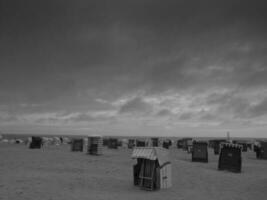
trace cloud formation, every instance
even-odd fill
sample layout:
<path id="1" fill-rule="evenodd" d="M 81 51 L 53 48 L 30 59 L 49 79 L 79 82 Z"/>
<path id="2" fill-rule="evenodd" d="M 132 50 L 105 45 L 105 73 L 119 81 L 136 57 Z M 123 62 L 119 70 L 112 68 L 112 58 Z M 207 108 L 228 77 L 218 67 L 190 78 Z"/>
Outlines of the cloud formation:
<path id="1" fill-rule="evenodd" d="M 196 1 L 172 0 L 162 1 L 154 0 L 130 1 L 126 0 L 68 1 L 48 0 L 42 3 L 31 0 L 26 3 L 19 1 L 6 1 L 1 4 L 0 21 L 0 64 L 1 68 L 0 79 L 0 107 L 1 119 L 0 124 L 8 130 L 10 125 L 22 124 L 18 129 L 28 130 L 35 126 L 37 130 L 41 124 L 56 124 L 59 129 L 73 128 L 83 123 L 85 130 L 87 121 L 93 131 L 97 123 L 102 122 L 103 130 L 111 129 L 116 133 L 127 134 L 125 130 L 131 129 L 130 134 L 136 132 L 143 134 L 155 131 L 176 134 L 174 130 L 184 127 L 201 127 L 208 128 L 216 126 L 222 131 L 234 126 L 243 135 L 243 125 L 256 128 L 260 122 L 263 127 L 267 118 L 266 102 L 267 68 L 267 44 L 266 3 L 262 0 L 251 1 L 247 0 L 216 1 L 212 0 Z M 257 128 L 258 135 L 264 135 L 264 129 Z M 113 113 L 112 116 L 94 115 L 100 113 Z M 184 134 L 195 132 L 186 128 Z M 111 126 L 109 118 L 116 119 Z M 161 127 L 169 127 L 163 131 Z"/>
<path id="2" fill-rule="evenodd" d="M 140 97 L 136 97 L 132 99 L 131 99 L 121 106 L 121 107 L 119 111 L 122 115 L 124 113 L 141 114 L 147 114 L 153 111 L 153 109 L 152 105 L 146 102 Z"/>

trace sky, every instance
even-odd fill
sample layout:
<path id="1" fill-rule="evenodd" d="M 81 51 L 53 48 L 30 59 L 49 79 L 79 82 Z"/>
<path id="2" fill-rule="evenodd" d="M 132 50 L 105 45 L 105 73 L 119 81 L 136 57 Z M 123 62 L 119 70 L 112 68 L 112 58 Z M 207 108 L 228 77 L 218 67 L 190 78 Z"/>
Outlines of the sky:
<path id="1" fill-rule="evenodd" d="M 94 134 L 132 136 L 162 136 L 225 137 L 227 132 L 236 137 L 267 137 L 267 3 L 263 0 L 211 0 L 207 1 L 187 0 L 115 0 L 111 1 L 97 0 L 47 0 L 43 1 L 29 0 L 25 1 L 17 0 L 12 1 L 2 0 L 0 7 L 0 131 L 4 133 L 59 134 Z"/>

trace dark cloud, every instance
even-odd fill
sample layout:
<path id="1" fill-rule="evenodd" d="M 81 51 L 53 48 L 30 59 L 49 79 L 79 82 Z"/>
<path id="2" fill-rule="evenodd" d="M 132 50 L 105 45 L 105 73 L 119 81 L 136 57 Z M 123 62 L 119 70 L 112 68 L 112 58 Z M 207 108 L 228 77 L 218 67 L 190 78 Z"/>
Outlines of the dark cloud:
<path id="1" fill-rule="evenodd" d="M 18 117 L 15 115 L 13 115 L 9 114 L 4 116 L 0 115 L 0 121 L 3 122 L 15 122 L 13 121 L 17 122 L 18 121 Z"/>
<path id="2" fill-rule="evenodd" d="M 153 111 L 153 106 L 150 104 L 146 102 L 140 97 L 136 97 L 136 98 L 131 99 L 125 103 L 125 104 L 121 106 L 119 112 L 122 113 L 130 113 L 134 114 L 138 113 L 145 114 L 149 113 Z"/>
<path id="3" fill-rule="evenodd" d="M 68 121 L 83 122 L 89 122 L 96 121 L 97 119 L 97 118 L 87 114 L 78 114 L 77 116 L 73 116 L 67 119 Z"/>
<path id="4" fill-rule="evenodd" d="M 249 115 L 252 117 L 257 117 L 265 115 L 267 115 L 267 98 L 265 99 L 259 103 L 250 107 L 249 110 Z"/>
<path id="5" fill-rule="evenodd" d="M 239 118 L 243 119 L 248 117 L 247 114 L 248 116 L 247 112 L 251 105 L 251 104 L 248 98 L 240 96 L 240 93 L 235 93 L 236 91 L 235 92 L 231 91 L 231 92 L 223 94 L 213 94 L 208 97 L 207 100 L 208 105 L 216 105 L 216 109 L 215 114 L 219 116 L 225 115 L 225 114 L 229 115 L 234 118 Z"/>
<path id="6" fill-rule="evenodd" d="M 188 120 L 192 119 L 194 115 L 192 114 L 194 113 L 188 112 L 184 112 L 186 113 L 182 113 L 179 117 L 180 120 Z"/>
<path id="7" fill-rule="evenodd" d="M 0 110 L 14 114 L 56 112 L 79 113 L 94 110 L 109 110 L 114 108 L 111 103 L 127 95 L 135 95 L 142 91 L 142 95 L 160 95 L 167 91 L 187 95 L 191 95 L 193 100 L 197 95 L 206 95 L 206 106 L 214 107 L 217 113 L 227 113 L 234 118 L 240 118 L 264 115 L 264 103 L 255 106 L 251 104 L 251 94 L 256 92 L 263 93 L 267 82 L 267 61 L 266 57 L 267 33 L 266 11 L 267 5 L 264 0 L 232 0 L 221 1 L 207 0 L 201 1 L 169 0 L 165 1 L 155 0 L 146 0 L 138 1 L 120 0 L 110 1 L 106 0 L 88 1 L 81 0 L 73 1 L 49 0 L 41 2 L 30 0 L 26 2 L 18 1 L 1 1 L 0 12 L 0 67 L 0 105 L 5 106 Z M 154 107 L 142 99 L 138 97 L 128 101 L 119 109 L 119 113 L 151 113 Z M 76 117 L 73 121 L 91 120 L 89 116 Z M 171 114 L 166 110 L 161 110 L 155 115 L 160 116 Z M 186 113 L 179 116 L 184 120 L 189 120 L 192 116 Z M 96 99 L 105 99 L 106 103 L 96 101 Z M 209 96 L 209 91 L 219 91 Z M 220 91 L 229 91 L 221 95 Z M 200 102 L 196 102 L 196 106 L 200 106 Z"/>
<path id="8" fill-rule="evenodd" d="M 161 117 L 170 116 L 173 114 L 169 109 L 160 109 L 162 110 L 158 111 L 156 115 Z"/>
<path id="9" fill-rule="evenodd" d="M 160 88 L 164 90 L 170 87 L 186 88 L 195 86 L 209 78 L 212 83 L 224 74 L 212 74 L 205 76 L 201 73 L 188 73 L 188 68 L 201 68 L 199 72 L 206 71 L 205 66 L 213 64 L 232 64 L 243 60 L 262 61 L 264 52 L 257 47 L 258 43 L 266 42 L 265 17 L 264 2 L 260 1 L 253 2 L 247 1 L 206 1 L 202 2 L 188 1 L 116 1 L 111 3 L 107 1 L 92 1 L 88 2 L 82 1 L 48 1 L 40 3 L 33 1 L 23 4 L 19 1 L 4 3 L 2 7 L 2 26 L 1 65 L 5 67 L 2 74 L 8 80 L 16 79 L 15 83 L 3 84 L 9 89 L 19 90 L 31 87 L 28 82 L 37 84 L 41 90 L 46 86 L 51 90 L 51 96 L 57 95 L 53 91 L 53 86 L 71 85 L 65 89 L 72 92 L 78 88 L 95 87 L 103 89 L 107 82 L 118 90 L 139 87 L 147 85 L 155 90 Z M 249 43 L 254 49 L 248 52 L 233 50 L 232 45 L 236 43 L 241 45 Z M 122 80 L 126 88 L 118 87 Z M 192 59 L 199 57 L 196 63 L 192 63 Z M 30 96 L 37 93 L 29 90 Z M 141 85 L 136 81 L 141 78 Z M 221 81 L 227 81 L 226 77 Z M 72 84 L 75 88 L 69 88 Z M 233 74 L 238 76 L 238 72 Z"/>
<path id="10" fill-rule="evenodd" d="M 215 104 L 224 104 L 231 99 L 231 98 L 234 94 L 234 92 L 228 92 L 226 93 L 213 93 L 206 97 L 206 102 L 208 105 Z"/>
<path id="11" fill-rule="evenodd" d="M 80 114 L 76 116 L 70 118 L 69 120 L 74 121 L 85 121 L 86 122 L 91 121 L 95 121 L 95 118 L 87 114 Z"/>
<path id="12" fill-rule="evenodd" d="M 58 117 L 47 117 L 45 118 L 41 118 L 35 119 L 36 124 L 37 123 L 44 124 L 50 124 L 50 125 L 62 122 L 62 120 Z"/>
<path id="13" fill-rule="evenodd" d="M 217 119 L 218 117 L 213 114 L 209 113 L 205 113 L 200 116 L 200 120 L 212 121 Z"/>
<path id="14" fill-rule="evenodd" d="M 253 98 L 249 95 L 246 95 L 242 94 L 243 90 L 239 91 L 232 91 L 225 93 L 221 94 L 217 93 L 214 93 L 208 96 L 206 100 L 207 105 L 214 106 L 215 104 L 215 113 L 211 114 L 207 114 L 212 116 L 212 115 L 216 114 L 220 116 L 220 115 L 229 114 L 234 118 L 241 119 L 246 119 L 264 116 L 265 115 L 267 114 L 267 102 L 266 98 L 258 102 L 259 100 L 257 96 Z M 258 103 L 254 104 L 256 100 Z"/>
<path id="15" fill-rule="evenodd" d="M 105 122 L 115 120 L 115 116 L 103 115 L 97 115 L 85 113 L 73 113 L 69 114 L 65 113 L 60 113 L 62 114 L 58 114 L 50 116 L 40 116 L 34 121 L 38 123 L 49 124 L 66 124 L 75 122 L 86 122 L 90 123 L 99 122 Z"/>

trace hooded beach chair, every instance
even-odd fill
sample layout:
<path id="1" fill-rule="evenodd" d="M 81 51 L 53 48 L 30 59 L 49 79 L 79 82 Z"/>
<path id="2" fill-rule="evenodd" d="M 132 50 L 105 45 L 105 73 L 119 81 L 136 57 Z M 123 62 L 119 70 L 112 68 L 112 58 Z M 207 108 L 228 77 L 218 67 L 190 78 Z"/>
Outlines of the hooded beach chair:
<path id="1" fill-rule="evenodd" d="M 171 163 L 169 157 L 169 153 L 166 149 L 159 147 L 137 147 L 133 149 L 132 158 L 137 160 L 137 164 L 133 166 L 134 185 L 138 186 L 143 189 L 150 190 L 154 190 L 171 187 L 172 183 L 171 182 Z"/>
<path id="2" fill-rule="evenodd" d="M 256 154 L 257 152 L 257 155 L 258 153 L 257 158 L 262 159 L 267 159 L 267 141 L 261 141 L 259 144 L 259 145 L 257 148 Z"/>
<path id="3" fill-rule="evenodd" d="M 113 149 L 118 149 L 119 143 L 117 138 L 109 138 L 108 143 L 108 148 Z"/>
<path id="4" fill-rule="evenodd" d="M 158 147 L 159 145 L 159 138 L 151 138 L 152 146 L 153 147 Z"/>
<path id="5" fill-rule="evenodd" d="M 221 143 L 221 147 L 218 165 L 218 169 L 221 170 L 226 170 L 234 172 L 241 172 L 242 160 L 241 154 L 242 152 L 242 146 L 237 144 L 225 143 Z"/>
<path id="6" fill-rule="evenodd" d="M 83 139 L 78 139 L 74 138 L 76 139 L 72 139 L 71 144 L 71 151 L 75 151 L 73 152 L 77 151 L 81 151 L 82 153 L 83 149 L 83 142 L 84 144 Z"/>
<path id="7" fill-rule="evenodd" d="M 144 140 L 136 140 L 136 147 L 145 147 L 146 145 L 146 141 Z"/>
<path id="8" fill-rule="evenodd" d="M 193 142 L 192 153 L 192 161 L 195 162 L 208 162 L 208 143 L 203 141 L 195 141 Z"/>
<path id="9" fill-rule="evenodd" d="M 42 138 L 40 137 L 33 136 L 32 135 L 31 140 L 29 147 L 31 149 L 40 149 L 42 145 Z"/>
<path id="10" fill-rule="evenodd" d="M 103 153 L 103 140 L 102 136 L 94 135 L 96 136 L 89 136 L 88 138 L 87 153 L 93 155 L 102 155 Z"/>

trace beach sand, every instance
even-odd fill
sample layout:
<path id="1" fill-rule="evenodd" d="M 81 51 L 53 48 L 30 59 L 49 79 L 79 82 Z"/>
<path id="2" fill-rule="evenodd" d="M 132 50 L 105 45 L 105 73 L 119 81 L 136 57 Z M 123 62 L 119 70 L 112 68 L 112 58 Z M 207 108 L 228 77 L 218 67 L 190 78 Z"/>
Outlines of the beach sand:
<path id="1" fill-rule="evenodd" d="M 136 161 L 131 159 L 131 154 L 132 150 L 123 148 L 116 150 L 104 148 L 104 155 L 100 156 L 90 156 L 83 152 L 71 152 L 69 145 L 53 146 L 48 146 L 41 149 L 28 149 L 24 144 L 0 144 L 0 200 L 32 200 L 40 199 L 49 200 L 88 199 L 92 200 L 96 199 L 137 200 L 160 200 L 164 199 L 189 200 L 195 199 L 202 200 L 235 200 L 266 199 L 267 193 L 267 160 L 257 160 L 254 152 L 246 152 L 242 154 L 242 173 L 233 173 L 225 171 L 217 171 L 218 156 L 213 155 L 211 148 L 209 151 L 209 163 L 191 163 L 191 154 L 175 148 L 170 149 L 172 165 L 172 187 L 168 189 L 164 189 L 152 192 L 143 190 L 133 185 L 133 175 L 132 167 Z"/>

